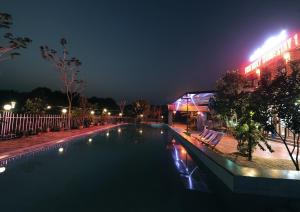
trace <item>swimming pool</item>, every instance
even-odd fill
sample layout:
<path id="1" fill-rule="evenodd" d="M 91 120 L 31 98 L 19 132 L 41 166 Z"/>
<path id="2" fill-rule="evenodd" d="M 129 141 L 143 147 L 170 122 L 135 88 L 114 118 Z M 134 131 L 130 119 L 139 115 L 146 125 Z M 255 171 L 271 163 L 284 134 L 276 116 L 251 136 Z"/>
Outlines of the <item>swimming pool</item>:
<path id="1" fill-rule="evenodd" d="M 274 198 L 270 199 L 255 196 L 233 195 L 204 167 L 194 162 L 186 150 L 181 146 L 179 138 L 169 129 L 163 126 L 133 125 L 125 125 L 107 131 L 80 138 L 73 141 L 57 145 L 44 151 L 26 155 L 19 159 L 13 160 L 1 165 L 6 168 L 0 175 L 1 190 L 0 195 L 0 211 L 185 211 L 194 210 L 205 211 L 223 211 L 232 210 L 232 205 L 236 210 L 243 206 L 243 211 L 254 210 L 259 211 L 263 207 L 258 207 L 261 201 L 268 202 L 274 202 Z M 249 207 L 245 207 L 246 200 L 254 202 Z M 279 200 L 282 204 L 287 200 Z"/>

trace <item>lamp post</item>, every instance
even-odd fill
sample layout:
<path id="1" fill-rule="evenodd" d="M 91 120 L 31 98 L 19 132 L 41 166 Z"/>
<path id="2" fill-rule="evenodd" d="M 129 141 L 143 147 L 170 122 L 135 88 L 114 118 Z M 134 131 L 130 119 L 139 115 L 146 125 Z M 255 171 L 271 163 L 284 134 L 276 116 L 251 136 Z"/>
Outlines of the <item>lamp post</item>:
<path id="1" fill-rule="evenodd" d="M 186 100 L 186 110 L 187 114 L 186 129 L 187 134 L 189 131 L 189 105 L 188 107 L 189 103 L 190 99 L 191 99 L 188 95 L 188 94 L 187 92 L 185 96 L 187 97 L 183 97 L 181 98 Z"/>

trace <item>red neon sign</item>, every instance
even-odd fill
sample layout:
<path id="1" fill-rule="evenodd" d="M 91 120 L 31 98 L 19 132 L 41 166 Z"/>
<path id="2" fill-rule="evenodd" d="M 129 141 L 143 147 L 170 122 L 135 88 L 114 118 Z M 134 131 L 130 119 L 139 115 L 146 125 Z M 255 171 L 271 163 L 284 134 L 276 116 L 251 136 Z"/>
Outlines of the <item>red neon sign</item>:
<path id="1" fill-rule="evenodd" d="M 282 56 L 285 60 L 289 60 L 290 59 L 288 53 L 286 53 L 290 50 L 295 48 L 299 46 L 300 43 L 298 35 L 299 34 L 295 34 L 291 37 L 290 37 L 279 44 L 275 46 L 263 54 L 258 58 L 251 63 L 251 64 L 246 67 L 245 68 L 245 74 L 247 74 L 253 71 L 258 69 L 258 68 L 272 59 L 278 56 Z"/>

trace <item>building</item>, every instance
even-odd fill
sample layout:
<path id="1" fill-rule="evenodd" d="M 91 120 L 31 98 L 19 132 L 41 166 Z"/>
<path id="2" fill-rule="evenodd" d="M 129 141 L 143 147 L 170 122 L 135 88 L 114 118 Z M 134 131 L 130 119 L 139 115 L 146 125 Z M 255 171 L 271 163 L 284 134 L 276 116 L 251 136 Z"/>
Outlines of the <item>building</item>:
<path id="1" fill-rule="evenodd" d="M 280 72 L 289 74 L 292 70 L 290 64 L 291 63 L 300 62 L 300 33 L 287 33 L 287 31 L 283 30 L 278 35 L 271 37 L 265 41 L 263 45 L 259 48 L 250 56 L 249 60 L 250 62 L 244 68 L 244 73 L 250 85 L 250 89 L 256 89 L 259 85 L 260 78 L 262 75 L 269 80 L 273 80 Z M 281 135 L 285 134 L 284 128 L 284 124 L 280 119 L 277 125 L 277 130 Z M 287 136 L 290 136 L 292 133 L 288 132 Z"/>
<path id="2" fill-rule="evenodd" d="M 175 116 L 177 115 L 181 115 L 186 117 L 188 119 L 185 121 L 187 124 L 187 130 L 190 128 L 189 123 L 191 123 L 191 121 L 194 121 L 196 126 L 198 130 L 200 130 L 206 125 L 207 119 L 209 113 L 209 109 L 208 106 L 210 98 L 214 96 L 214 91 L 199 91 L 195 92 L 188 92 L 183 95 L 170 104 L 168 104 L 168 112 L 169 110 L 168 121 L 169 125 L 172 125 Z"/>
<path id="3" fill-rule="evenodd" d="M 280 72 L 285 72 L 290 73 L 291 69 L 288 62 L 295 62 L 300 61 L 300 33 L 289 33 L 283 29 L 278 35 L 271 37 L 264 42 L 263 45 L 256 50 L 254 52 L 249 58 L 249 62 L 243 69 L 246 76 L 249 81 L 251 87 L 256 88 L 259 84 L 259 80 L 262 74 L 266 77 L 271 80 Z"/>

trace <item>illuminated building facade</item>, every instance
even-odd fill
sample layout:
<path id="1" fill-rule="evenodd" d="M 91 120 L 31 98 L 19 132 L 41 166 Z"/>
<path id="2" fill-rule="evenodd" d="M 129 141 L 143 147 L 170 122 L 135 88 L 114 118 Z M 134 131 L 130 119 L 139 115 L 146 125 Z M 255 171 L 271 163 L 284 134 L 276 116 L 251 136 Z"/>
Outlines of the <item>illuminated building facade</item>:
<path id="1" fill-rule="evenodd" d="M 249 81 L 251 87 L 255 88 L 255 87 L 259 86 L 259 80 L 262 74 L 263 75 L 270 80 L 274 79 L 276 75 L 280 72 L 292 72 L 288 62 L 295 62 L 300 61 L 300 33 L 288 33 L 283 29 L 278 35 L 271 37 L 265 41 L 263 45 L 259 48 L 250 56 L 249 60 L 249 64 L 243 69 L 246 76 Z"/>
<path id="2" fill-rule="evenodd" d="M 292 70 L 290 64 L 291 63 L 296 63 L 300 62 L 300 33 L 288 33 L 283 29 L 278 35 L 271 37 L 265 41 L 263 45 L 259 48 L 251 55 L 249 59 L 250 63 L 243 69 L 245 75 L 249 83 L 249 87 L 253 90 L 259 86 L 260 77 L 263 76 L 268 80 L 272 80 L 280 73 L 285 73 L 289 74 Z M 284 124 L 280 119 L 277 126 L 277 130 L 281 135 L 285 134 L 284 128 Z M 287 136 L 290 136 L 290 132 L 288 132 Z"/>
<path id="3" fill-rule="evenodd" d="M 177 100 L 170 104 L 168 104 L 169 115 L 168 120 L 168 122 L 171 126 L 175 116 L 181 114 L 191 120 L 194 120 L 198 130 L 205 126 L 206 125 L 207 117 L 208 113 L 209 115 L 209 110 L 208 106 L 210 98 L 214 96 L 214 91 L 199 91 L 197 92 L 189 92 L 178 98 Z M 189 128 L 188 124 L 186 128 Z"/>

